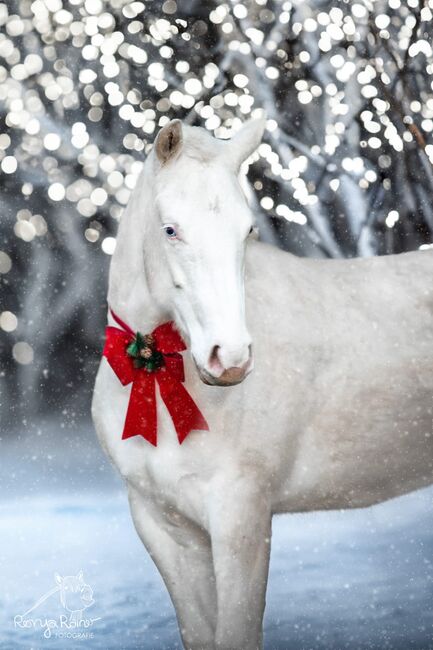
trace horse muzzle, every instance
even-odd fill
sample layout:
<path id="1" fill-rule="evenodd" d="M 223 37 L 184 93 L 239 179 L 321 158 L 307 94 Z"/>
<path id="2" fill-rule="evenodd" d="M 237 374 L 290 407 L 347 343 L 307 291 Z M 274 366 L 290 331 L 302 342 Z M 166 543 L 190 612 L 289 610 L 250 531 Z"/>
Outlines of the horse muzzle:
<path id="1" fill-rule="evenodd" d="M 242 383 L 246 377 L 250 374 L 254 366 L 253 359 L 250 357 L 246 363 L 239 367 L 233 367 L 223 370 L 223 372 L 217 376 L 213 374 L 208 370 L 204 368 L 197 367 L 200 378 L 205 384 L 212 386 L 220 386 L 227 387 L 236 385 Z"/>

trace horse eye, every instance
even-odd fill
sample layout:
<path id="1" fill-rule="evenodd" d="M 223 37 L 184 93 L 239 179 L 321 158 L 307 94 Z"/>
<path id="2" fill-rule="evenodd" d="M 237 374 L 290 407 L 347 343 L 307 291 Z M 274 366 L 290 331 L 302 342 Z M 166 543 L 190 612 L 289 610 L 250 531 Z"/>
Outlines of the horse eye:
<path id="1" fill-rule="evenodd" d="M 174 227 L 169 225 L 165 226 L 163 226 L 163 228 L 168 238 L 173 239 L 174 239 L 177 237 L 177 233 Z"/>

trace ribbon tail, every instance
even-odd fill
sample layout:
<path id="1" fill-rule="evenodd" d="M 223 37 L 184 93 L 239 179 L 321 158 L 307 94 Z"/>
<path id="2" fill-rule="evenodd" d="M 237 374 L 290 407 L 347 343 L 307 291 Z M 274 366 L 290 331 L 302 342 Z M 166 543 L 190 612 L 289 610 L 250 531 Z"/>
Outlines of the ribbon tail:
<path id="1" fill-rule="evenodd" d="M 157 416 L 155 390 L 155 380 L 153 376 L 143 371 L 133 382 L 125 422 L 122 439 L 126 439 L 138 435 L 140 435 L 153 445 L 157 446 Z"/>
<path id="2" fill-rule="evenodd" d="M 158 380 L 161 396 L 171 417 L 178 436 L 179 443 L 181 443 L 192 430 L 209 430 L 209 427 L 203 415 L 183 385 L 167 374 L 162 382 Z"/>

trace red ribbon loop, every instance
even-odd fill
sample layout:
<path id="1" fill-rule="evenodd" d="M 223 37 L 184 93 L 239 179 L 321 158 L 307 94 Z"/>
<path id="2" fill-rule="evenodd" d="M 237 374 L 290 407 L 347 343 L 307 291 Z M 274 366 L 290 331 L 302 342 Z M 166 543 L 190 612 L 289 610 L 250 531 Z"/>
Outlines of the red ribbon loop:
<path id="1" fill-rule="evenodd" d="M 113 317 L 121 329 L 107 325 L 106 338 L 103 354 L 123 386 L 132 383 L 131 392 L 122 435 L 123 440 L 139 434 L 153 445 L 157 446 L 157 416 L 155 383 L 157 380 L 161 397 L 165 404 L 172 419 L 180 444 L 192 430 L 210 430 L 204 417 L 182 383 L 185 379 L 182 356 L 178 353 L 186 349 L 185 343 L 171 322 L 165 323 L 157 327 L 152 333 L 155 343 L 155 349 L 164 356 L 164 366 L 155 371 L 151 372 L 144 368 L 136 368 L 132 357 L 128 355 L 126 349 L 135 336 L 134 332 L 116 315 L 111 311 Z"/>

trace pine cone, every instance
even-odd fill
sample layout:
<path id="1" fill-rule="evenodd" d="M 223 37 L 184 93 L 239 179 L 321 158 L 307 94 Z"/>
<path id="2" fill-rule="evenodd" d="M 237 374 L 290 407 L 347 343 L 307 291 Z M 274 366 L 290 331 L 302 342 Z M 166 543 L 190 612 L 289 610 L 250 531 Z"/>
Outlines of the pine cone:
<path id="1" fill-rule="evenodd" d="M 145 359 L 149 359 L 152 357 L 153 351 L 150 347 L 146 346 L 140 350 L 140 356 Z"/>

